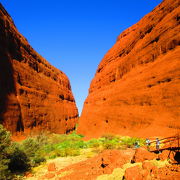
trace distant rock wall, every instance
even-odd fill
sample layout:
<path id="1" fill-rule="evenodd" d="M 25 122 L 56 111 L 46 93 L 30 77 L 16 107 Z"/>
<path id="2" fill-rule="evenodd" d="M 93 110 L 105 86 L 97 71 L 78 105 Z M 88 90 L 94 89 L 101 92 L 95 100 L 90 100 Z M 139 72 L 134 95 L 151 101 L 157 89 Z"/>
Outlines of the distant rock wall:
<path id="1" fill-rule="evenodd" d="M 109 50 L 100 63 L 94 78 L 91 83 L 88 96 L 85 102 L 79 125 L 78 132 L 90 137 L 94 137 L 112 133 L 139 136 L 143 136 L 166 135 L 180 132 L 180 45 L 180 4 L 179 0 L 165 0 L 137 23 L 120 34 L 115 45 Z"/>
<path id="2" fill-rule="evenodd" d="M 78 112 L 73 95 L 71 91 L 71 87 L 67 76 L 62 72 L 51 65 L 42 57 L 34 51 L 27 41 L 17 30 L 11 18 L 0 3 L 0 122 L 9 130 L 14 133 L 20 131 L 25 131 L 29 132 L 33 129 L 42 130 L 46 130 L 58 133 L 67 133 L 74 129 L 78 119 Z"/>

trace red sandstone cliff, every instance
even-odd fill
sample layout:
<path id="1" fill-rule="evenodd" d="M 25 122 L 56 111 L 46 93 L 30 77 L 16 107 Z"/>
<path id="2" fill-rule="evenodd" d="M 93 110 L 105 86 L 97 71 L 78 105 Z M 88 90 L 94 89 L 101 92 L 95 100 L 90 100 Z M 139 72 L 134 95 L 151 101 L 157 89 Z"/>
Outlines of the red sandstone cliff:
<path id="1" fill-rule="evenodd" d="M 0 121 L 6 128 L 12 132 L 21 131 L 28 131 L 32 129 L 44 129 L 58 133 L 66 133 L 74 129 L 76 123 L 78 118 L 78 113 L 73 95 L 71 89 L 69 81 L 65 74 L 49 64 L 46 60 L 33 50 L 33 48 L 29 45 L 27 41 L 17 30 L 11 18 L 0 3 Z"/>
<path id="2" fill-rule="evenodd" d="M 166 135 L 176 133 L 180 131 L 180 45 L 180 0 L 164 0 L 161 4 L 137 23 L 120 34 L 115 45 L 106 54 L 99 65 L 96 73 L 89 90 L 89 94 L 85 102 L 78 130 L 78 132 L 86 135 L 90 137 L 99 136 L 104 134 L 113 133 L 138 136 L 155 135 Z"/>

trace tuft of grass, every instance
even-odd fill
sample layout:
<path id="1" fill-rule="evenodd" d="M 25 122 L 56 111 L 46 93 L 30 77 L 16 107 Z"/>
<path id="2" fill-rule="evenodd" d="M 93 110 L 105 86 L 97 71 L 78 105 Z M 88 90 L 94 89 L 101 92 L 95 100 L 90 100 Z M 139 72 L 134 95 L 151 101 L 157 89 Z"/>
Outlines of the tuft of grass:
<path id="1" fill-rule="evenodd" d="M 168 160 L 163 161 L 157 160 L 150 160 L 147 162 L 150 162 L 155 166 L 158 168 L 161 168 L 166 166 L 170 164 L 169 163 Z"/>
<path id="2" fill-rule="evenodd" d="M 145 140 L 140 138 L 133 137 L 123 136 L 125 137 L 121 137 L 120 140 L 120 146 L 123 146 L 124 145 L 128 147 L 129 148 L 135 147 L 134 146 L 136 142 L 137 144 L 138 142 L 139 146 L 144 146 L 145 144 Z"/>
<path id="3" fill-rule="evenodd" d="M 72 169 L 71 171 L 67 171 L 63 172 L 57 176 L 59 177 L 60 178 L 61 178 L 65 176 L 69 175 L 74 172 L 72 171 Z"/>
<path id="4" fill-rule="evenodd" d="M 121 168 L 118 168 L 114 169 L 112 174 L 108 174 L 102 175 L 97 177 L 97 180 L 115 180 L 118 179 L 116 180 L 120 179 L 119 180 L 123 179 L 124 174 L 124 170 Z"/>
<path id="5" fill-rule="evenodd" d="M 142 162 L 138 163 L 127 163 L 123 165 L 123 169 L 126 170 L 128 168 L 130 168 L 138 165 L 138 166 L 142 168 Z"/>

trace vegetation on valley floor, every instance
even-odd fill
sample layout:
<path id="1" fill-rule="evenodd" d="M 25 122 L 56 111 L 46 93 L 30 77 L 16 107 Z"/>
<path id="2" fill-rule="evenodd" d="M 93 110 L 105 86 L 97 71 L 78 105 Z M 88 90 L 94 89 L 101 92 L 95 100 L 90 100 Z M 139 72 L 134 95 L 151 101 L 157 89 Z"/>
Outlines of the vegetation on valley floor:
<path id="1" fill-rule="evenodd" d="M 143 139 L 137 138 L 126 137 L 113 135 L 105 135 L 98 139 L 92 139 L 87 141 L 83 140 L 84 136 L 76 134 L 76 130 L 71 134 L 67 135 L 63 134 L 41 133 L 37 135 L 31 136 L 19 143 L 11 141 L 11 136 L 9 132 L 4 129 L 2 125 L 0 125 L 0 151 L 2 152 L 0 156 L 0 174 L 1 180 L 6 179 L 12 179 L 12 176 L 29 171 L 31 168 L 39 165 L 49 159 L 53 159 L 57 157 L 77 156 L 82 154 L 83 150 L 91 148 L 93 152 L 97 153 L 101 152 L 106 149 L 120 149 L 133 148 L 135 143 L 138 142 L 140 146 L 144 145 L 145 141 Z"/>

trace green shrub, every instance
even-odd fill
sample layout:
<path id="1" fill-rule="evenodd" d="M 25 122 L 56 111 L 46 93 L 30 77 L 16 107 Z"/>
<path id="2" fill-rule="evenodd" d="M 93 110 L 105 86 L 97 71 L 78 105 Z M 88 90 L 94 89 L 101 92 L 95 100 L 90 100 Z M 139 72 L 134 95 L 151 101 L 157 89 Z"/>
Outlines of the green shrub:
<path id="1" fill-rule="evenodd" d="M 41 133 L 36 136 L 35 139 L 40 146 L 44 146 L 44 145 L 48 144 L 48 142 L 49 134 L 45 134 L 41 132 Z"/>
<path id="2" fill-rule="evenodd" d="M 24 140 L 22 144 L 22 148 L 28 157 L 30 157 L 30 158 L 35 156 L 35 154 L 40 148 L 40 146 L 36 140 L 32 138 L 27 138 L 29 139 Z"/>
<path id="3" fill-rule="evenodd" d="M 117 145 L 117 144 L 111 141 L 105 141 L 103 144 L 103 148 L 106 149 L 116 149 Z"/>
<path id="4" fill-rule="evenodd" d="M 11 179 L 11 173 L 8 166 L 10 162 L 9 156 L 10 154 L 10 145 L 11 147 L 10 133 L 4 129 L 2 125 L 0 123 L 0 176 L 1 180 Z"/>
<path id="5" fill-rule="evenodd" d="M 21 145 L 21 149 L 26 155 L 30 160 L 30 165 L 33 167 L 45 161 L 44 154 L 42 150 L 44 147 L 43 145 L 39 144 L 37 139 L 35 138 L 29 138 L 25 140 L 24 140 Z"/>
<path id="6" fill-rule="evenodd" d="M 80 155 L 80 149 L 67 148 L 65 149 L 66 155 L 67 156 L 76 156 Z"/>
<path id="7" fill-rule="evenodd" d="M 9 157 L 10 157 L 10 159 L 9 168 L 12 173 L 20 172 L 24 172 L 28 170 L 29 170 L 30 166 L 30 160 L 25 153 L 21 150 L 17 144 L 15 144 L 11 146 L 12 150 L 12 152 Z"/>
<path id="8" fill-rule="evenodd" d="M 102 142 L 98 139 L 92 139 L 87 142 L 87 146 L 90 148 L 97 148 L 101 146 L 102 144 Z"/>
<path id="9" fill-rule="evenodd" d="M 127 137 L 122 137 L 120 141 L 120 145 L 125 145 L 129 148 L 130 148 L 134 147 L 135 143 L 137 143 L 141 146 L 143 146 L 145 144 L 145 140 L 143 139 L 138 138 L 134 137 L 133 138 L 126 136 Z"/>

